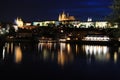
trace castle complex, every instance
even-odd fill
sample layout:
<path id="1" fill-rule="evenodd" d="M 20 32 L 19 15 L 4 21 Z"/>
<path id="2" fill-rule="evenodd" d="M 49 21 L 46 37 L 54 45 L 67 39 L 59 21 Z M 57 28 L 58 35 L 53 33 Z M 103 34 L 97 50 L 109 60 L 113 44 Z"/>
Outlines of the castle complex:
<path id="1" fill-rule="evenodd" d="M 75 20 L 75 17 L 73 16 L 69 16 L 69 14 L 65 14 L 64 11 L 61 15 L 60 13 L 59 16 L 58 21 L 63 21 L 72 20 L 70 21 Z"/>
<path id="2" fill-rule="evenodd" d="M 28 28 L 28 26 L 32 28 L 33 28 L 33 26 L 58 26 L 61 24 L 61 21 L 63 25 L 67 25 L 66 24 L 68 25 L 69 23 L 69 27 L 84 28 L 88 28 L 92 27 L 97 28 L 118 28 L 118 26 L 116 23 L 114 26 L 110 26 L 112 25 L 108 22 L 106 21 L 93 21 L 92 18 L 88 17 L 88 19 L 87 20 L 82 22 L 83 21 L 80 21 L 76 20 L 74 16 L 69 16 L 71 15 L 64 13 L 66 12 L 63 12 L 59 14 L 58 21 L 42 21 L 38 22 L 40 21 L 36 22 L 28 23 L 23 23 L 22 19 L 21 18 L 17 18 L 15 21 L 16 25 L 20 28 Z M 32 26 L 30 25 L 34 25 Z"/>

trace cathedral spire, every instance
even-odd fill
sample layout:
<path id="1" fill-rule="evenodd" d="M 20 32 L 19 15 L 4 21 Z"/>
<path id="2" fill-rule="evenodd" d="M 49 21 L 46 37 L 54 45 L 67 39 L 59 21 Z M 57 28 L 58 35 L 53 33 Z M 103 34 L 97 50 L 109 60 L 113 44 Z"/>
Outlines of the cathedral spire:
<path id="1" fill-rule="evenodd" d="M 75 20 L 74 16 L 69 16 L 69 13 L 65 14 L 64 10 L 61 15 L 60 13 L 59 16 L 58 20 L 61 21 L 74 20 Z"/>

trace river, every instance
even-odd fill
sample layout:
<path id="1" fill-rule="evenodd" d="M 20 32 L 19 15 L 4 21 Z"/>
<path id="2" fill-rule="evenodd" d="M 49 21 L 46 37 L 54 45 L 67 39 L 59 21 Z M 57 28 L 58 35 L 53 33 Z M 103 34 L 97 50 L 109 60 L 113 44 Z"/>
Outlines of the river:
<path id="1" fill-rule="evenodd" d="M 0 76 L 9 76 L 13 77 L 16 76 L 21 77 L 25 76 L 23 77 L 29 76 L 27 77 L 32 78 L 49 79 L 47 80 L 56 79 L 76 79 L 74 78 L 80 79 L 84 79 L 82 80 L 89 79 L 95 80 L 102 79 L 109 79 L 107 78 L 113 79 L 115 80 L 119 78 L 120 70 L 120 46 L 116 46 L 100 45 L 87 45 L 76 43 L 78 44 L 72 43 L 53 43 L 47 42 L 41 43 L 43 42 L 34 43 L 30 43 L 24 42 L 26 43 L 8 42 L 9 43 L 6 42 L 4 46 L 1 46 L 0 53 Z"/>

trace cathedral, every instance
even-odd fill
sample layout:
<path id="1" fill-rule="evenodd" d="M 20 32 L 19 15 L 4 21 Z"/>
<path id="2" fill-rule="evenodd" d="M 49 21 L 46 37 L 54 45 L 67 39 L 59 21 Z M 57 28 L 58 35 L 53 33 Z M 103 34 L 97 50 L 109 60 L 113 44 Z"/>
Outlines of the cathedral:
<path id="1" fill-rule="evenodd" d="M 60 13 L 59 16 L 58 20 L 61 21 L 66 21 L 71 20 L 75 20 L 75 17 L 73 16 L 69 16 L 69 14 L 65 14 L 64 11 L 61 15 Z"/>
<path id="2" fill-rule="evenodd" d="M 21 18 L 17 18 L 15 21 L 16 25 L 21 28 L 23 28 L 23 24 L 24 24 Z"/>

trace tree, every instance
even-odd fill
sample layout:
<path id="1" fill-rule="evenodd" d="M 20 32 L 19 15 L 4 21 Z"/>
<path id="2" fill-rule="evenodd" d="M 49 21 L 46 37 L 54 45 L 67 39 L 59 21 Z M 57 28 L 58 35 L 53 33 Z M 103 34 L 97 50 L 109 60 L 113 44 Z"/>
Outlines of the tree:
<path id="1" fill-rule="evenodd" d="M 111 23 L 112 26 L 116 25 L 117 23 L 118 27 L 117 29 L 113 29 L 111 32 L 107 32 L 111 34 L 108 35 L 113 35 L 114 38 L 118 39 L 120 36 L 120 0 L 113 0 L 113 4 L 109 7 L 112 9 L 112 13 L 109 15 L 107 19 L 109 23 Z"/>
<path id="2" fill-rule="evenodd" d="M 120 0 L 113 0 L 113 3 L 111 7 L 110 7 L 112 10 L 112 14 L 109 15 L 108 20 L 112 25 L 115 25 L 117 23 L 120 29 Z"/>

